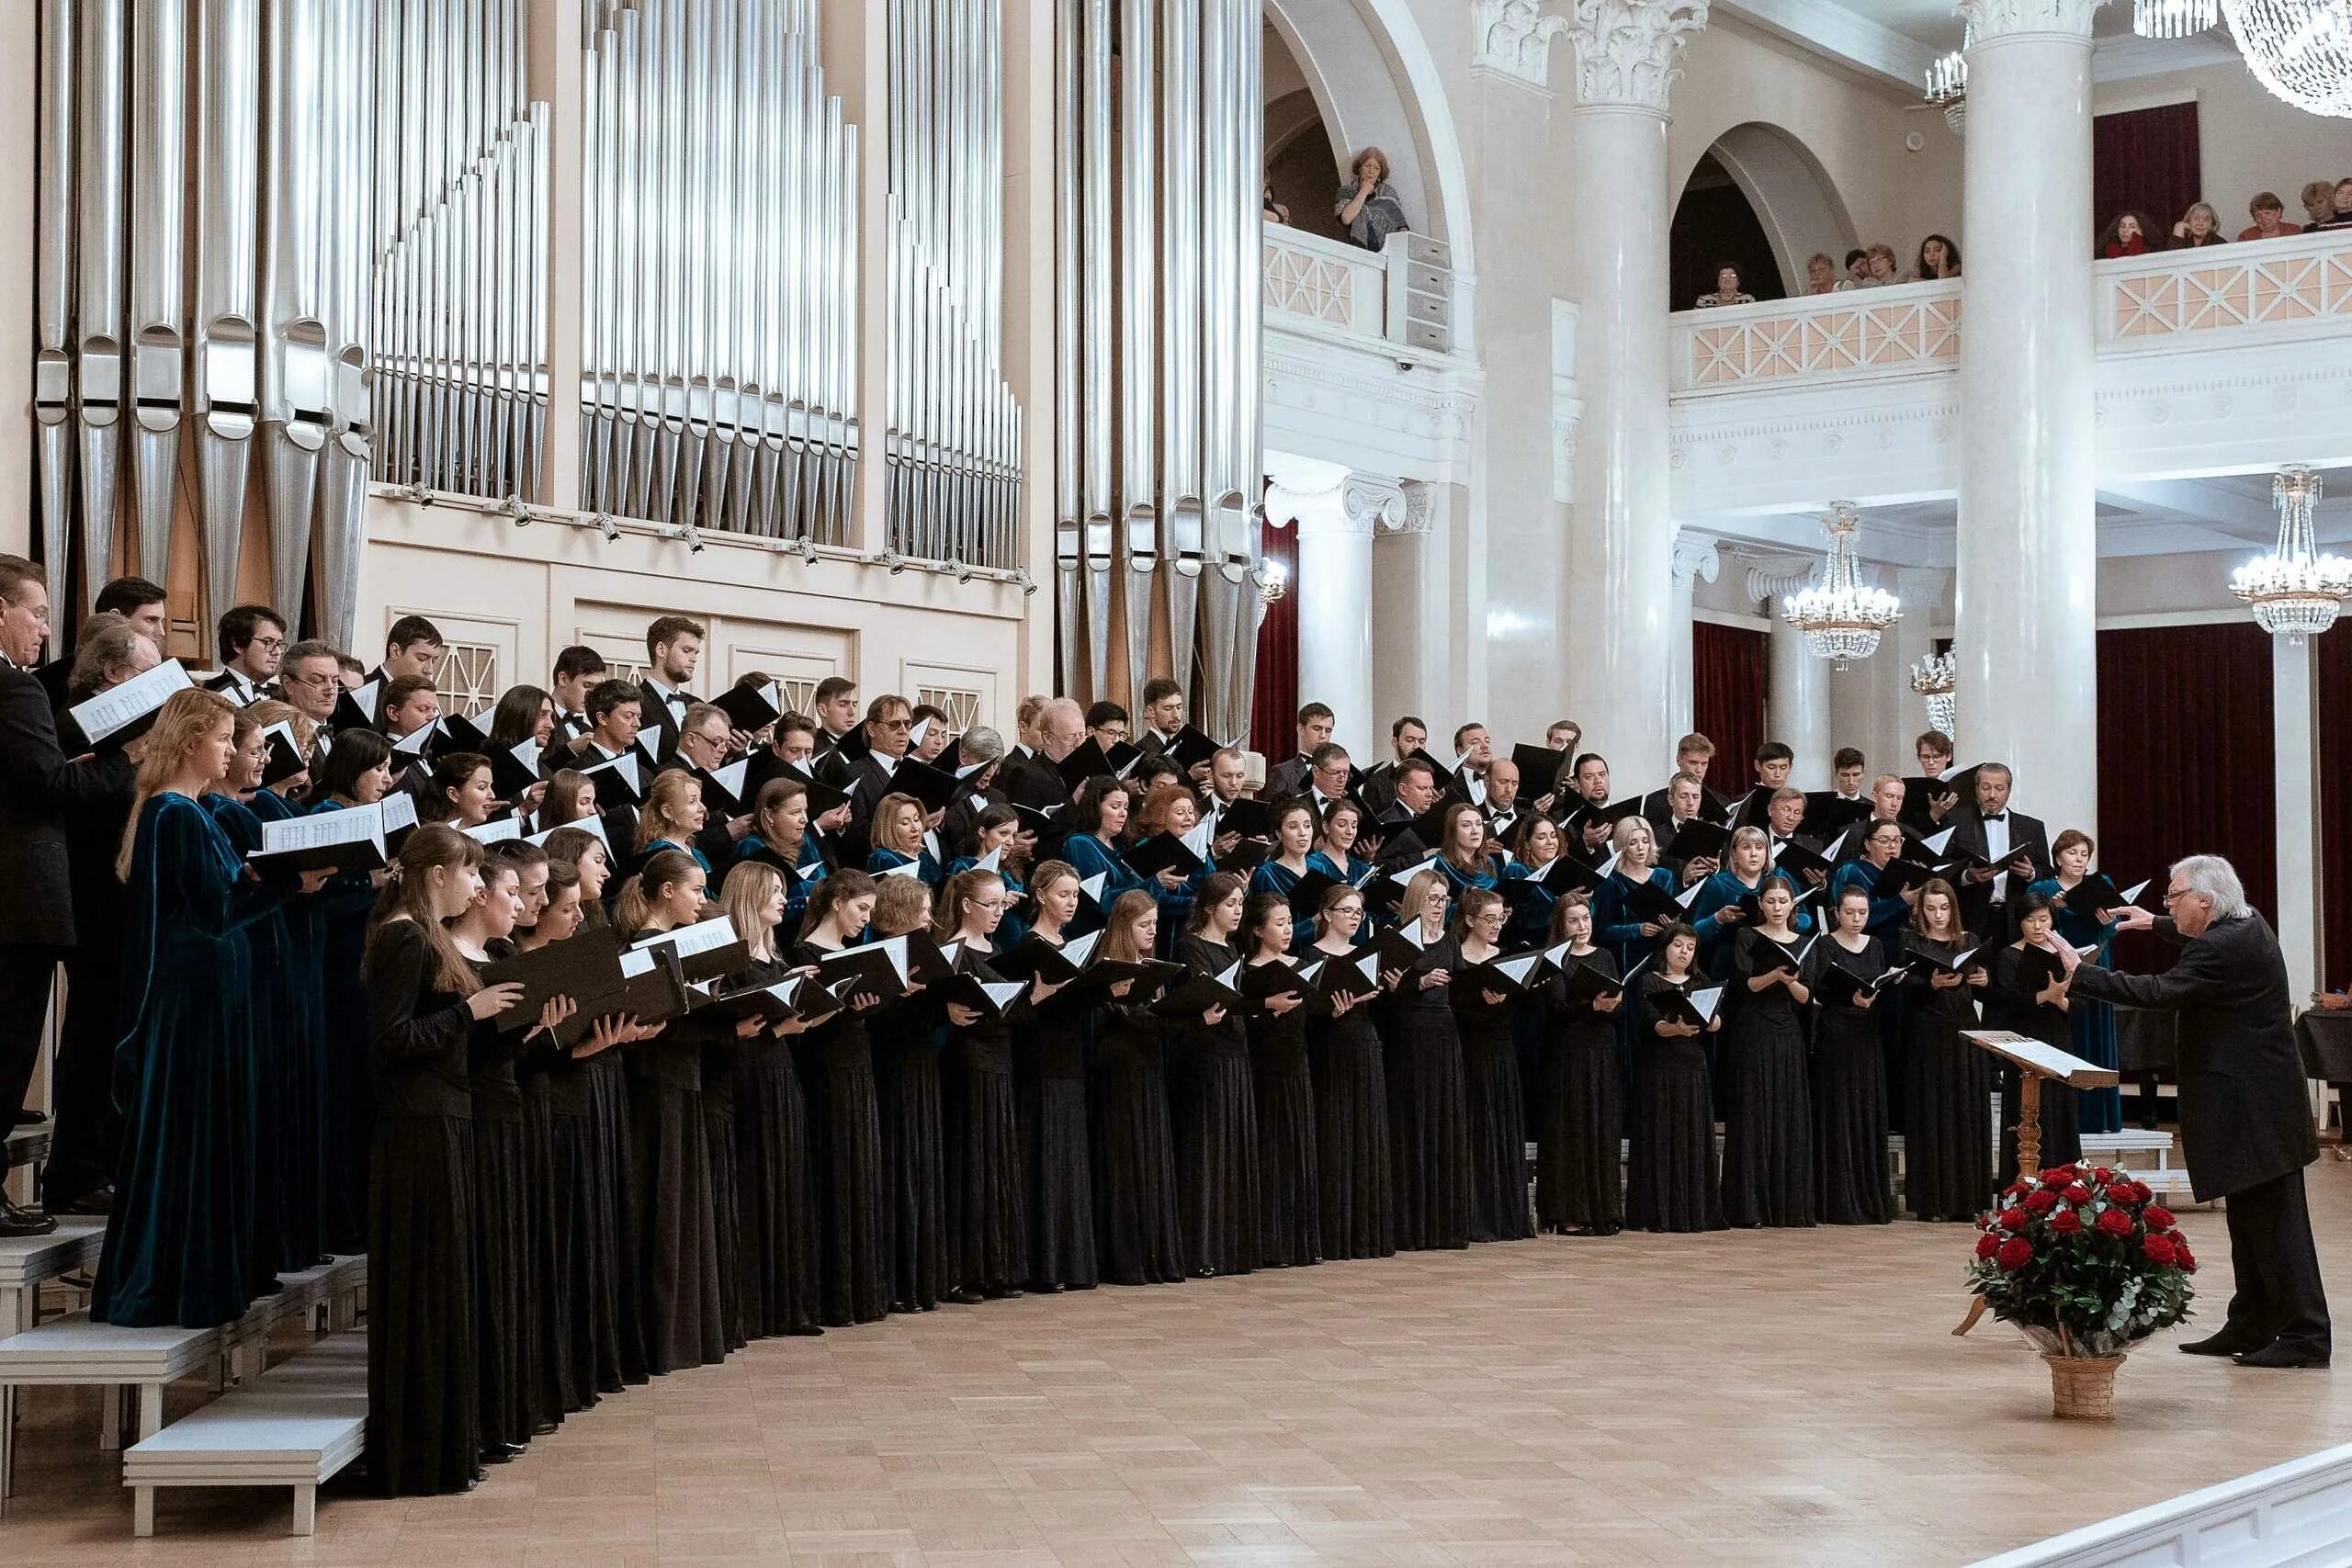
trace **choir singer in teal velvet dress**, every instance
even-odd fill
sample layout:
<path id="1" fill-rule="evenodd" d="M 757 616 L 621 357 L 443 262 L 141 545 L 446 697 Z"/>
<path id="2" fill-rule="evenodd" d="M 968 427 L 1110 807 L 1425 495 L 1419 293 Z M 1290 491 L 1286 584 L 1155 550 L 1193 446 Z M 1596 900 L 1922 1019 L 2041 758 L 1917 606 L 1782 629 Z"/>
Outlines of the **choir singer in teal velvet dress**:
<path id="1" fill-rule="evenodd" d="M 2069 908 L 2064 899 L 2089 874 L 2096 844 L 2088 835 L 2070 828 L 2059 833 L 2051 846 L 2055 874 L 2034 882 L 2030 890 L 2049 897 L 2056 907 L 2055 926 L 2057 937 L 2078 949 L 2097 948 L 2089 962 L 2109 966 L 2119 910 L 2096 914 Z M 2114 1007 L 2105 1002 L 2084 998 L 2073 1000 L 2068 1021 L 2072 1053 L 2103 1067 L 2115 1068 L 2120 1061 Z M 2114 1133 L 2122 1128 L 2119 1087 L 2078 1090 L 2080 1133 Z"/>

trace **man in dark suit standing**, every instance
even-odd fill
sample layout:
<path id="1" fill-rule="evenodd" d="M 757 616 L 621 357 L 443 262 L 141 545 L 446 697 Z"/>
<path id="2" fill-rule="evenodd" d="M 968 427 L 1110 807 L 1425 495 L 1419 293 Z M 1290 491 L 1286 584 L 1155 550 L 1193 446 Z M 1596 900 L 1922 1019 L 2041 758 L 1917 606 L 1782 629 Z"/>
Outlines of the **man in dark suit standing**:
<path id="1" fill-rule="evenodd" d="M 133 789 L 135 743 L 102 756 L 69 760 L 61 752 L 48 694 L 30 672 L 49 635 L 49 598 L 40 568 L 23 558 L 0 554 L 0 863 L 11 868 L 11 897 L 0 900 L 0 1104 L 15 1118 L 31 1084 L 57 963 L 75 941 L 64 815 L 76 807 L 111 799 L 128 804 Z M 0 1194 L 0 1235 L 41 1234 L 54 1228 L 54 1220 L 18 1209 Z"/>
<path id="2" fill-rule="evenodd" d="M 2180 1348 L 2192 1354 L 2232 1355 L 2240 1365 L 2270 1368 L 2324 1367 L 2331 1358 L 2331 1326 L 2310 1225 L 2302 1168 L 2319 1156 L 2296 1042 L 2284 959 L 2271 927 L 2246 905 L 2240 880 L 2228 861 L 2197 854 L 2174 865 L 2165 897 L 2168 919 L 2133 909 L 2122 922 L 2129 929 L 2156 929 L 2185 942 L 2179 957 L 2164 975 L 2143 977 L 2083 964 L 2067 943 L 2057 949 L 2074 995 L 2177 1014 L 2182 1141 L 2196 1200 L 2225 1197 L 2235 1288 L 2221 1332 Z"/>
<path id="3" fill-rule="evenodd" d="M 1296 719 L 1297 755 L 1274 766 L 1269 773 L 1261 796 L 1272 803 L 1305 793 L 1314 771 L 1312 758 L 1319 748 L 1330 742 L 1336 717 L 1329 705 L 1311 701 L 1298 708 Z"/>
<path id="4" fill-rule="evenodd" d="M 2033 880 L 2050 874 L 2049 833 L 2041 819 L 2010 807 L 2012 776 L 2006 763 L 1985 762 L 1975 769 L 1974 798 L 1950 812 L 1945 821 L 1953 829 L 1947 852 L 1963 852 L 1980 861 L 1962 874 L 1960 892 L 1963 922 L 1969 931 L 2007 941 L 2015 932 L 2007 909 Z"/>
<path id="5" fill-rule="evenodd" d="M 671 615 L 656 618 L 647 628 L 648 666 L 641 683 L 641 728 L 659 735 L 651 749 L 655 763 L 667 762 L 675 751 L 686 710 L 698 700 L 685 688 L 697 671 L 706 627 L 686 616 Z"/>
<path id="6" fill-rule="evenodd" d="M 1037 749 L 1034 754 L 1012 758 L 998 772 L 997 786 L 1010 802 L 1038 812 L 1068 805 L 1072 792 L 1058 772 L 1058 764 L 1080 745 L 1085 737 L 1082 710 L 1074 700 L 1061 696 L 1046 703 L 1036 720 Z"/>

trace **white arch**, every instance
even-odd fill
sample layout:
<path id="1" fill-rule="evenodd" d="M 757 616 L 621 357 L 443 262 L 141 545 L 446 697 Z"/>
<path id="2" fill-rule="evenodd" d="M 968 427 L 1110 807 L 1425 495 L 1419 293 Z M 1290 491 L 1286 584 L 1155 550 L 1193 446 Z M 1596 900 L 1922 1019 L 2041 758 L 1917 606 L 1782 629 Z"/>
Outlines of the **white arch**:
<path id="1" fill-rule="evenodd" d="M 1834 182 L 1821 162 L 1793 131 L 1769 121 L 1747 120 L 1726 128 L 1694 155 L 1690 167 L 1677 170 L 1677 202 L 1688 186 L 1699 158 L 1712 154 L 1748 202 L 1766 235 L 1787 292 L 1793 297 L 1804 291 L 1806 258 L 1818 250 L 1838 259 L 1857 243 L 1856 230 Z"/>
<path id="2" fill-rule="evenodd" d="M 1410 213 L 1424 214 L 1423 225 L 1451 246 L 1453 269 L 1464 277 L 1476 276 L 1474 228 L 1469 209 L 1466 163 L 1435 57 L 1405 0 L 1265 0 L 1265 15 L 1295 57 L 1335 141 L 1351 148 L 1377 142 L 1396 161 L 1392 177 Z"/>

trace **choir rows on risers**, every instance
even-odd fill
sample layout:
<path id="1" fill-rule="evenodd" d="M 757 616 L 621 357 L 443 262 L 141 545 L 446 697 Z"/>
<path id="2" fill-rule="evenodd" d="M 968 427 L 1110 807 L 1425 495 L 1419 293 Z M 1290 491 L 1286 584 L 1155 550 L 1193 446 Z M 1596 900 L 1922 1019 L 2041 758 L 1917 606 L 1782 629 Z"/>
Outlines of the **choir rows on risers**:
<path id="1" fill-rule="evenodd" d="M 93 696 L 178 685 L 159 676 L 160 592 L 113 584 L 60 682 L 36 669 L 46 597 L 37 569 L 2 557 L 6 850 L 31 855 L 31 897 L 0 908 L 1 956 L 40 982 L 67 949 L 51 1206 L 109 1214 L 93 1315 L 119 1324 L 228 1322 L 286 1270 L 364 1247 L 368 1256 L 372 1476 L 388 1492 L 458 1490 L 566 1416 L 659 1372 L 717 1361 L 747 1341 L 1027 1292 L 1159 1282 L 1533 1235 L 1972 1218 L 1995 1191 L 1990 1060 L 1958 1036 L 1983 1018 L 2112 1061 L 2091 1003 L 2070 1009 L 2054 944 L 2099 942 L 2129 901 L 2088 869 L 2089 841 L 2010 810 L 1997 763 L 1953 778 L 1948 740 L 1921 737 L 1919 778 L 1877 777 L 1840 752 L 1835 791 L 1788 789 L 1789 749 L 1765 745 L 1746 793 L 1713 794 L 1706 739 L 1686 737 L 1663 787 L 1620 797 L 1572 723 L 1506 753 L 1470 724 L 1439 761 L 1418 718 L 1392 726 L 1393 754 L 1367 771 L 1331 742 L 1329 709 L 1301 710 L 1298 751 L 1250 796 L 1243 753 L 1189 727 L 1173 682 L 1146 686 L 1137 727 L 1114 705 L 1027 699 L 1014 745 L 906 702 L 827 680 L 802 717 L 756 672 L 708 703 L 692 695 L 704 628 L 682 615 L 652 623 L 642 679 L 619 680 L 582 647 L 476 718 L 441 713 L 434 627 L 406 617 L 370 671 L 251 605 L 222 617 L 219 674 L 153 700 L 127 741 L 58 740 Z M 2076 1126 L 2113 1125 L 2114 1100 L 2052 1089 L 2043 1097 L 2044 1158 L 2073 1158 Z M 1885 1174 L 1889 1126 L 1907 1134 L 1907 1189 L 1898 1202 Z"/>

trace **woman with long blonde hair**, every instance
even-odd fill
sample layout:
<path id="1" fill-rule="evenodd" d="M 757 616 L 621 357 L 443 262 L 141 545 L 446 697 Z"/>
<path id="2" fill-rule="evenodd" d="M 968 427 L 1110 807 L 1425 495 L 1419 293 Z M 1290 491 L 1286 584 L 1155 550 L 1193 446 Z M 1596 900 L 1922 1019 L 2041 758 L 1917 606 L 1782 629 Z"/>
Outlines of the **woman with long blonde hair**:
<path id="1" fill-rule="evenodd" d="M 649 787 L 639 813 L 634 846 L 640 857 L 664 850 L 674 850 L 689 856 L 708 877 L 713 867 L 695 841 L 708 821 L 699 780 L 680 768 L 658 773 Z"/>
<path id="2" fill-rule="evenodd" d="M 1039 988 L 1035 983 L 1001 1012 L 988 1013 L 951 1000 L 942 1005 L 948 1027 L 946 1049 L 941 1055 L 943 1179 L 946 1207 L 947 1276 L 965 1289 L 994 1300 L 1018 1292 L 1028 1281 L 1016 1100 L 1013 1086 L 1011 1026 L 1029 1014 L 1026 997 Z M 933 934 L 940 942 L 962 942 L 961 968 L 985 984 L 1001 979 L 985 960 L 1012 897 L 999 873 L 973 869 L 952 875 L 942 890 Z"/>
<path id="3" fill-rule="evenodd" d="M 891 1265 L 888 1246 L 888 1205 L 868 1018 L 879 998 L 861 991 L 808 1033 L 807 1058 L 814 1066 L 809 1096 L 811 1167 L 815 1174 L 820 1280 L 820 1321 L 829 1327 L 886 1316 L 890 1305 Z M 815 967 L 859 941 L 870 922 L 877 896 L 874 879 L 864 873 L 844 870 L 829 876 L 813 889 L 797 942 L 789 951 L 787 963 Z"/>
<path id="4" fill-rule="evenodd" d="M 922 803 L 912 795 L 893 792 L 881 797 L 873 813 L 867 873 L 877 875 L 910 864 L 917 865 L 916 881 L 935 887 L 944 879 L 941 865 L 926 840 L 926 816 Z"/>
<path id="5" fill-rule="evenodd" d="M 1459 944 L 1444 927 L 1452 883 L 1434 869 L 1418 872 L 1407 886 L 1399 914 L 1400 926 L 1422 949 L 1411 964 L 1385 965 L 1381 977 L 1388 997 L 1381 1024 L 1387 1053 L 1398 1177 L 1396 1194 L 1396 1244 L 1400 1250 L 1465 1247 L 1470 1235 L 1471 1162 L 1463 1050 L 1449 994 L 1453 974 L 1463 967 Z"/>
<path id="6" fill-rule="evenodd" d="M 1101 1053 L 1088 1043 L 1093 1010 L 1082 995 L 1067 995 L 1064 987 L 1034 980 L 1028 997 L 1031 1016 L 1015 1034 L 1013 1055 L 1029 1284 L 1034 1292 L 1092 1288 L 1102 1276 L 1098 1261 L 1097 1157 L 1090 1145 L 1089 1057 L 1101 1066 Z M 1034 868 L 1030 882 L 1033 924 L 1027 939 L 1058 950 L 1065 945 L 1081 906 L 1079 874 L 1068 862 L 1048 859 Z M 1165 1084 L 1159 1090 L 1164 1146 Z M 1099 1094 L 1091 1108 L 1100 1112 Z"/>

